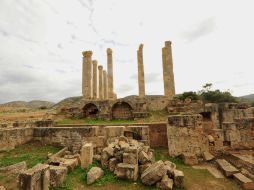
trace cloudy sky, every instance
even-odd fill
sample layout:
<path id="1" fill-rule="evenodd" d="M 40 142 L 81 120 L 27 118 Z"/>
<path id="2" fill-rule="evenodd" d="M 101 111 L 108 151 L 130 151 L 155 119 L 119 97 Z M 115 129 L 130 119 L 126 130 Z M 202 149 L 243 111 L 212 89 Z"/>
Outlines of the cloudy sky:
<path id="1" fill-rule="evenodd" d="M 214 88 L 225 90 L 230 89 L 233 94 L 237 96 L 254 93 L 254 0 L 191 0 L 95 0 L 0 0 L 0 103 L 16 100 L 28 100 L 39 99 L 53 101 L 58 101 L 66 97 L 81 95 L 81 82 L 82 50 L 93 50 L 93 59 L 97 59 L 100 65 L 106 66 L 106 48 L 111 47 L 113 51 L 114 71 L 114 87 L 119 97 L 138 93 L 137 76 L 137 63 L 136 52 L 140 43 L 144 43 L 144 63 L 147 94 L 163 94 L 162 67 L 161 49 L 167 39 L 172 41 L 176 89 L 177 93 L 193 90 L 199 90 L 203 84 L 209 82 L 214 84 Z"/>

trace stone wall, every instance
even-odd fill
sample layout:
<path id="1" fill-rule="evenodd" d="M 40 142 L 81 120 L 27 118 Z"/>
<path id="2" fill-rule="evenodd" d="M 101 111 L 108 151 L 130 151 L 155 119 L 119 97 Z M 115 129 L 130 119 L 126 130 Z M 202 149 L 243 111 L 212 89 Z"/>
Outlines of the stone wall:
<path id="1" fill-rule="evenodd" d="M 0 151 L 4 151 L 14 149 L 16 146 L 27 143 L 33 139 L 33 128 L 28 127 L 26 128 L 12 128 L 0 129 Z"/>
<path id="2" fill-rule="evenodd" d="M 80 150 L 83 142 L 92 142 L 98 148 L 104 147 L 108 139 L 114 136 L 127 135 L 127 136 L 131 135 L 135 139 L 151 145 L 151 147 L 167 147 L 166 123 L 159 123 L 157 124 L 128 125 L 128 124 L 120 126 L 114 125 L 116 126 L 99 125 L 101 126 L 77 125 L 59 125 L 55 127 L 46 127 L 34 128 L 34 140 L 38 140 L 44 143 L 53 145 L 58 146 L 65 146 L 74 152 Z"/>
<path id="3" fill-rule="evenodd" d="M 187 153 L 198 155 L 200 156 L 203 152 L 208 150 L 209 148 L 208 140 L 206 135 L 203 131 L 202 126 L 202 121 L 203 119 L 201 115 L 197 114 L 192 114 L 194 115 L 179 115 L 169 116 L 168 119 L 167 133 L 168 139 L 168 144 L 169 154 L 172 156 L 178 156 L 182 154 Z"/>

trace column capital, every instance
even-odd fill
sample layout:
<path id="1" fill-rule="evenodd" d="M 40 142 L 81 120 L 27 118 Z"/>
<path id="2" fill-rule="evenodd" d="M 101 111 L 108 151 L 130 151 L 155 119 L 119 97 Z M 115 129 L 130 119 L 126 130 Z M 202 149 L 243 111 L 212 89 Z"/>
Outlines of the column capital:
<path id="1" fill-rule="evenodd" d="M 98 63 L 97 60 L 92 60 L 92 63 L 95 65 Z"/>
<path id="2" fill-rule="evenodd" d="M 171 41 L 165 41 L 165 47 L 170 47 L 172 43 Z"/>
<path id="3" fill-rule="evenodd" d="M 83 51 L 82 53 L 84 58 L 85 56 L 87 58 L 92 56 L 92 51 Z"/>
<path id="4" fill-rule="evenodd" d="M 112 49 L 111 48 L 107 48 L 107 54 L 112 54 Z"/>
<path id="5" fill-rule="evenodd" d="M 99 70 L 103 70 L 103 66 L 101 65 L 99 65 L 98 68 Z"/>
<path id="6" fill-rule="evenodd" d="M 144 46 L 144 45 L 142 43 L 139 45 L 139 49 L 137 50 L 142 51 Z"/>

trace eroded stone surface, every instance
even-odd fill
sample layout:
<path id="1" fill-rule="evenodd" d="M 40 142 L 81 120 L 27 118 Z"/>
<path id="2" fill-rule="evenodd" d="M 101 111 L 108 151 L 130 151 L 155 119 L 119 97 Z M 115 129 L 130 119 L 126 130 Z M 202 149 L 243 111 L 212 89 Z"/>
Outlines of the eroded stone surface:
<path id="1" fill-rule="evenodd" d="M 50 185 L 54 187 L 59 187 L 64 181 L 67 175 L 68 170 L 67 167 L 61 166 L 50 166 Z"/>
<path id="2" fill-rule="evenodd" d="M 163 161 L 158 161 L 156 162 L 146 169 L 142 175 L 141 176 L 142 183 L 149 185 L 152 185 L 161 180 L 164 175 L 166 174 L 167 170 L 165 169 Z"/>
<path id="3" fill-rule="evenodd" d="M 229 177 L 233 175 L 234 174 L 239 172 L 239 170 L 232 165 L 230 163 L 223 159 L 217 159 L 216 161 L 219 167 L 227 177 Z"/>
<path id="4" fill-rule="evenodd" d="M 92 167 L 87 174 L 87 183 L 88 185 L 94 183 L 94 182 L 102 177 L 103 177 L 104 173 L 104 172 L 101 168 L 97 167 Z"/>

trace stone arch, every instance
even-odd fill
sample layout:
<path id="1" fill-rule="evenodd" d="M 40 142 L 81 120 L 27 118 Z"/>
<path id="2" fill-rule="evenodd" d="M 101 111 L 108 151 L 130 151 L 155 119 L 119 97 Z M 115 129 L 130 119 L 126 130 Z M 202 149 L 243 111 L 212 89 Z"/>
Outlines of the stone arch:
<path id="1" fill-rule="evenodd" d="M 99 109 L 98 108 L 95 104 L 91 103 L 86 104 L 83 108 L 83 116 L 86 118 L 96 118 L 98 113 L 99 113 Z"/>
<path id="2" fill-rule="evenodd" d="M 119 120 L 128 120 L 133 119 L 133 109 L 129 103 L 125 102 L 116 102 L 112 107 L 112 119 Z"/>

